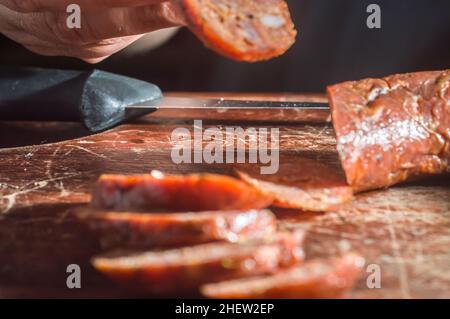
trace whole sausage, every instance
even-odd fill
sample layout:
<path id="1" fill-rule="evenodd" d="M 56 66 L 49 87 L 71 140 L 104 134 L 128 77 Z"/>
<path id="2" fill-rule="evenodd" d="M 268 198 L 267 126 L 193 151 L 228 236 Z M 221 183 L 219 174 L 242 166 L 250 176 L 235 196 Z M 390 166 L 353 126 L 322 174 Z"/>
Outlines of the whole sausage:
<path id="1" fill-rule="evenodd" d="M 367 79 L 355 82 L 347 82 L 328 87 L 328 94 L 332 111 L 333 123 L 337 138 L 337 147 L 348 183 L 352 185 L 356 191 L 361 191 L 386 187 L 412 178 L 450 172 L 450 70 L 443 71 L 423 72 L 395 75 L 380 79 Z"/>

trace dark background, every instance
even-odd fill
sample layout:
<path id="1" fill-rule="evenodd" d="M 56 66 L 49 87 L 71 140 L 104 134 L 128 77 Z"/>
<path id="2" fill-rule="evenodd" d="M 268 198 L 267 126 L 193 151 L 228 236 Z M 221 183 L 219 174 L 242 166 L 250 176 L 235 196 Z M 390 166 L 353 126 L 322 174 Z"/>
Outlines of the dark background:
<path id="1" fill-rule="evenodd" d="M 266 92 L 322 92 L 327 84 L 366 77 L 376 77 L 394 73 L 450 68 L 450 0 L 380 0 L 376 1 L 354 0 L 288 0 L 299 34 L 297 42 L 288 53 L 277 59 L 265 63 L 249 64 L 230 61 L 204 48 L 196 38 L 187 30 L 183 29 L 165 45 L 153 51 L 130 58 L 119 53 L 103 62 L 93 66 L 72 58 L 44 57 L 28 52 L 19 45 L 0 36 L 1 63 L 9 65 L 30 65 L 46 67 L 84 69 L 97 68 L 131 76 L 153 82 L 169 91 L 243 91 Z M 382 29 L 369 30 L 366 25 L 366 8 L 371 3 L 379 4 L 382 9 Z"/>

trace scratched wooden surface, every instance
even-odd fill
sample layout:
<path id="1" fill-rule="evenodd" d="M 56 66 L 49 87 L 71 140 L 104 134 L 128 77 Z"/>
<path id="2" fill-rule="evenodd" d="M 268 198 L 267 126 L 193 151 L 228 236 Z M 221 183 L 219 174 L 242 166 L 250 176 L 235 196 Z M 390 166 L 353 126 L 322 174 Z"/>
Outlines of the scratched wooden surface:
<path id="1" fill-rule="evenodd" d="M 213 126 L 230 126 L 280 128 L 280 150 L 292 160 L 298 161 L 300 173 L 302 159 L 307 158 L 329 163 L 339 169 L 333 132 L 327 112 L 308 116 L 291 112 L 190 112 L 183 114 L 176 112 L 160 112 L 97 135 L 87 136 L 85 131 L 76 123 L 0 123 L 0 231 L 0 297 L 133 297 L 117 288 L 90 267 L 89 258 L 100 251 L 94 239 L 70 214 L 70 210 L 89 201 L 89 194 L 92 184 L 101 173 L 143 173 L 156 169 L 170 173 L 183 173 L 204 171 L 228 173 L 229 168 L 225 165 L 188 164 L 174 165 L 170 158 L 172 130 L 181 126 L 192 130 L 193 119 L 204 119 L 204 129 Z M 281 228 L 305 228 L 308 233 L 305 245 L 308 258 L 323 256 L 334 256 L 349 250 L 360 252 L 369 263 L 381 266 L 381 289 L 367 289 L 365 273 L 349 296 L 357 298 L 450 298 L 450 184 L 448 176 L 358 195 L 355 200 L 338 211 L 320 214 L 295 211 L 277 210 Z M 73 290 L 66 289 L 66 267 L 73 262 L 82 266 L 82 288 Z M 267 96 L 250 96 L 254 98 L 325 100 L 320 96 L 271 95 Z"/>

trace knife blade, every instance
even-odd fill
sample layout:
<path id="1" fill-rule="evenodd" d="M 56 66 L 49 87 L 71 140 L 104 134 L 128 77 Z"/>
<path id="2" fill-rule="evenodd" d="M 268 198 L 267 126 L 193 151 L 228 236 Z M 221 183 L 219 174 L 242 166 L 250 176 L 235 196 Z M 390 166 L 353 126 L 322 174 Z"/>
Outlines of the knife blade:
<path id="1" fill-rule="evenodd" d="M 145 109 L 195 109 L 218 110 L 227 110 L 231 109 L 238 110 L 256 110 L 260 109 L 271 110 L 290 109 L 303 110 L 329 110 L 328 103 L 291 101 L 257 101 L 247 100 L 225 99 L 205 99 L 182 97 L 163 97 L 158 99 L 126 106 L 126 109 L 134 110 Z"/>
<path id="2" fill-rule="evenodd" d="M 85 71 L 46 69 L 23 67 L 8 67 L 0 66 L 0 121 L 79 121 L 92 132 L 100 132 L 141 116 L 162 109 L 171 109 L 222 110 L 226 109 L 241 110 L 295 110 L 295 114 L 299 110 L 329 110 L 326 103 L 235 100 L 215 99 L 197 99 L 185 97 L 164 97 L 162 91 L 157 85 L 121 75 L 97 70 Z M 309 115 L 308 111 L 299 113 Z"/>

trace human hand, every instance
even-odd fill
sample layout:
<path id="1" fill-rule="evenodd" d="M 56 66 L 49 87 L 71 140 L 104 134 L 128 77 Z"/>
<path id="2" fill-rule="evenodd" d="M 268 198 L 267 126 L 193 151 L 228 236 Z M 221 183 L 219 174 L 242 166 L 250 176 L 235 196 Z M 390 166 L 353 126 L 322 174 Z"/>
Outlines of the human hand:
<path id="1" fill-rule="evenodd" d="M 28 49 L 38 54 L 50 56 L 66 56 L 78 58 L 90 63 L 97 63 L 126 47 L 147 33 L 156 30 L 184 24 L 183 15 L 175 5 L 165 0 L 0 0 L 0 32 L 9 38 L 21 44 Z M 67 21 L 70 14 L 65 11 L 70 4 L 77 4 L 81 9 L 81 28 L 68 28 Z"/>

